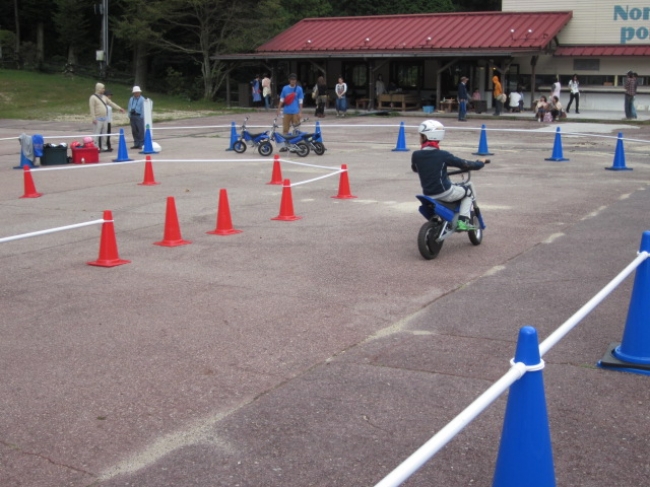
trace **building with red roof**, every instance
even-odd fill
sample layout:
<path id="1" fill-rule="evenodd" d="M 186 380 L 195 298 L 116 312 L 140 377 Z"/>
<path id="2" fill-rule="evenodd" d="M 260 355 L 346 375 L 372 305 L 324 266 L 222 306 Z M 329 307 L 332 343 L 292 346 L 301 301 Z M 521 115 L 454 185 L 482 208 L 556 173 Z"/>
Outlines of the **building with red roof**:
<path id="1" fill-rule="evenodd" d="M 313 18 L 304 19 L 247 54 L 219 55 L 219 59 L 237 66 L 245 63 L 265 66 L 272 72 L 275 84 L 282 86 L 289 72 L 295 72 L 303 85 L 308 88 L 314 85 L 317 77 L 323 75 L 331 88 L 340 74 L 344 75 L 352 99 L 364 107 L 391 107 L 376 96 L 376 80 L 382 77 L 387 91 L 418 102 L 405 105 L 392 102 L 393 108 L 416 108 L 425 103 L 441 107 L 442 100 L 453 99 L 461 76 L 468 76 L 470 92 L 476 89 L 491 106 L 492 75 L 498 75 L 506 92 L 522 86 L 528 105 L 541 93 L 545 93 L 558 76 L 564 88 L 572 76 L 578 73 L 584 93 L 582 106 L 587 108 L 591 102 L 600 109 L 606 109 L 603 103 L 616 102 L 624 76 L 633 64 L 639 64 L 650 51 L 646 32 L 623 24 L 646 12 L 632 0 L 623 7 L 604 1 L 576 2 L 572 10 L 566 10 L 566 2 L 554 0 L 523 2 L 503 0 L 503 11 L 349 17 Z M 647 78 L 641 75 L 640 83 L 643 87 Z"/>

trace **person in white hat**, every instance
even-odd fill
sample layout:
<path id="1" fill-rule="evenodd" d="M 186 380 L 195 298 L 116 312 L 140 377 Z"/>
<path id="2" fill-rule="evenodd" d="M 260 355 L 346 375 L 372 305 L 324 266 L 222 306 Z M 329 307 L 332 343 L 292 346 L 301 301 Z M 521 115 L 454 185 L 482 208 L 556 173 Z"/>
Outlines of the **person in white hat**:
<path id="1" fill-rule="evenodd" d="M 96 83 L 95 89 L 95 93 L 90 97 L 89 102 L 90 113 L 92 118 L 92 122 L 95 127 L 95 145 L 102 151 L 108 151 L 109 146 L 102 147 L 102 140 L 108 140 L 108 137 L 101 137 L 101 134 L 108 134 L 109 114 L 109 107 L 117 109 L 124 113 L 124 109 L 120 107 L 109 99 L 105 94 L 105 85 L 101 83 Z"/>
<path id="2" fill-rule="evenodd" d="M 144 97 L 141 96 L 142 92 L 139 86 L 135 85 L 132 90 L 133 96 L 130 98 L 128 106 L 128 115 L 130 122 L 134 144 L 132 149 L 141 149 L 144 144 L 145 131 L 144 116 Z"/>

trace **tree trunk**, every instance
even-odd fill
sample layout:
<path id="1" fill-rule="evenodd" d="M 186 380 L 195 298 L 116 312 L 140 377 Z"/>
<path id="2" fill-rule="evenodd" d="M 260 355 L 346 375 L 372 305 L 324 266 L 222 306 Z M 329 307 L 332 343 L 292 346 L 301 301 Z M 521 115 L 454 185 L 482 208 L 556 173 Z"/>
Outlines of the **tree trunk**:
<path id="1" fill-rule="evenodd" d="M 138 85 L 143 91 L 146 89 L 147 79 L 147 72 L 148 50 L 147 45 L 143 42 L 139 42 L 135 45 L 134 56 L 134 85 Z"/>
<path id="2" fill-rule="evenodd" d="M 15 40 L 15 47 L 14 49 L 16 62 L 19 69 L 22 67 L 22 63 L 21 59 L 20 48 L 21 41 L 20 30 L 19 14 L 18 9 L 18 0 L 14 0 L 14 7 L 15 31 L 16 35 Z"/>
<path id="3" fill-rule="evenodd" d="M 44 26 L 43 22 L 38 22 L 37 27 L 37 38 L 36 61 L 36 65 L 39 70 L 42 69 L 44 61 Z"/>

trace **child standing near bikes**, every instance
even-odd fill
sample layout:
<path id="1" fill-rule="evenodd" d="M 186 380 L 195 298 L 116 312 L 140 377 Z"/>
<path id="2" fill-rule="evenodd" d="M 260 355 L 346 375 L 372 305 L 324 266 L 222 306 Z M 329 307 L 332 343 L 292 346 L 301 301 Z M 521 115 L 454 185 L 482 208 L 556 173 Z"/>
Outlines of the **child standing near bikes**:
<path id="1" fill-rule="evenodd" d="M 447 170 L 448 166 L 456 167 L 462 170 L 474 170 L 481 169 L 486 162 L 486 158 L 473 161 L 461 159 L 446 151 L 440 149 L 439 144 L 443 139 L 445 134 L 444 126 L 438 121 L 434 120 L 427 120 L 420 124 L 418 131 L 420 135 L 421 150 L 413 152 L 411 164 L 412 170 L 418 173 L 421 183 L 423 194 L 444 202 L 451 202 L 460 201 L 460 212 L 456 230 L 468 231 L 477 229 L 470 223 L 471 199 L 467 197 L 467 188 L 460 184 L 453 184 L 448 175 Z"/>

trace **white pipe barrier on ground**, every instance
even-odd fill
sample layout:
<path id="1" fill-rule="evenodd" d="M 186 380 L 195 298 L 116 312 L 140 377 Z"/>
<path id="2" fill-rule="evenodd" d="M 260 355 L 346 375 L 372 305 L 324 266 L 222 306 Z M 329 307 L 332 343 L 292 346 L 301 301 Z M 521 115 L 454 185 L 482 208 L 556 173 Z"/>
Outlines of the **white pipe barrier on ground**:
<path id="1" fill-rule="evenodd" d="M 514 383 L 522 377 L 529 369 L 524 363 L 513 363 L 509 371 L 505 374 L 465 409 L 375 486 L 376 487 L 398 487 L 419 469 L 450 441 L 466 426 L 478 416 Z M 615 289 L 619 284 L 650 256 L 649 252 L 643 251 L 622 271 L 608 284 L 579 310 L 559 327 L 545 340 L 539 346 L 540 356 L 543 356 Z M 534 370 L 540 370 L 534 366 Z"/>
<path id="2" fill-rule="evenodd" d="M 75 224 L 59 227 L 44 230 L 22 234 L 12 236 L 8 237 L 0 238 L 0 243 L 8 242 L 26 238 L 48 234 L 73 229 L 79 228 L 92 225 L 113 222 L 113 220 L 108 220 L 100 219 L 83 223 Z"/>

